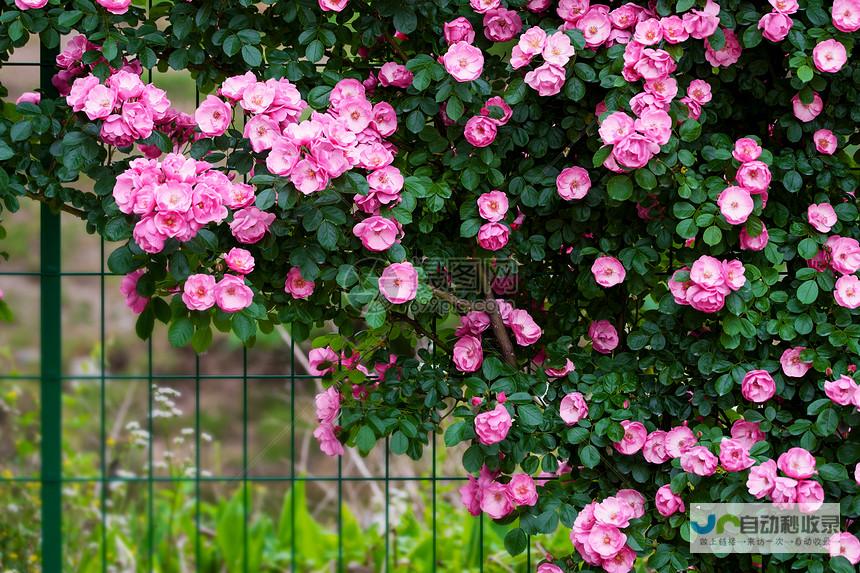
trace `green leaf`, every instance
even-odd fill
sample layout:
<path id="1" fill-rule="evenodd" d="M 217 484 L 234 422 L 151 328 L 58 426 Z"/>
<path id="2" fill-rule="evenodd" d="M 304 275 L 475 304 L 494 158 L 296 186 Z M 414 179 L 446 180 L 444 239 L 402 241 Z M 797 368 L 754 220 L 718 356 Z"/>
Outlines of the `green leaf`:
<path id="1" fill-rule="evenodd" d="M 580 427 L 575 427 L 568 429 L 565 435 L 568 443 L 573 444 L 578 444 L 583 442 L 587 440 L 590 435 L 590 431 L 586 428 Z"/>
<path id="2" fill-rule="evenodd" d="M 315 63 L 321 60 L 324 54 L 325 50 L 323 43 L 320 40 L 316 39 L 311 42 L 307 45 L 305 52 L 305 56 L 310 62 Z"/>
<path id="3" fill-rule="evenodd" d="M 26 140 L 32 135 L 32 124 L 30 120 L 22 120 L 13 125 L 10 131 L 10 137 L 13 142 L 18 142 Z"/>
<path id="4" fill-rule="evenodd" d="M 719 244 L 722 239 L 722 232 L 719 227 L 715 226 L 709 226 L 705 231 L 703 235 L 703 239 L 706 244 L 713 246 Z"/>
<path id="5" fill-rule="evenodd" d="M 833 573 L 856 573 L 856 569 L 846 557 L 839 555 L 841 556 L 832 557 L 829 562 L 830 568 Z"/>
<path id="6" fill-rule="evenodd" d="M 316 233 L 319 244 L 328 251 L 334 251 L 337 247 L 338 237 L 339 233 L 337 227 L 332 223 L 330 221 L 324 220 L 317 229 Z"/>
<path id="7" fill-rule="evenodd" d="M 138 317 L 135 326 L 135 330 L 137 335 L 140 339 L 145 340 L 149 338 L 153 332 L 155 316 L 151 305 L 148 305 L 142 313 Z"/>
<path id="8" fill-rule="evenodd" d="M 242 313 L 235 313 L 232 318 L 232 330 L 243 343 L 247 343 L 256 333 L 256 324 L 254 320 Z"/>
<path id="9" fill-rule="evenodd" d="M 587 468 L 595 468 L 600 462 L 600 456 L 599 452 L 595 446 L 589 444 L 579 449 L 579 454 L 580 460 Z"/>
<path id="10" fill-rule="evenodd" d="M 798 289 L 797 294 L 798 300 L 805 304 L 812 304 L 817 299 L 819 292 L 818 286 L 815 280 L 809 280 L 802 283 Z"/>
<path id="11" fill-rule="evenodd" d="M 390 451 L 397 455 L 402 455 L 407 451 L 409 444 L 409 440 L 405 434 L 398 430 L 392 435 L 389 443 Z"/>
<path id="12" fill-rule="evenodd" d="M 797 71 L 797 76 L 802 82 L 807 83 L 811 81 L 814 77 L 814 73 L 812 69 L 808 66 L 805 65 L 800 67 Z"/>
<path id="13" fill-rule="evenodd" d="M 676 4 L 676 10 L 675 8 L 676 13 L 680 14 L 687 11 L 695 5 L 695 0 L 678 0 Z"/>
<path id="14" fill-rule="evenodd" d="M 213 337 L 212 329 L 207 325 L 206 327 L 197 329 L 194 334 L 191 341 L 192 347 L 198 354 L 205 352 L 212 343 Z"/>
<path id="15" fill-rule="evenodd" d="M 811 238 L 804 239 L 798 244 L 797 251 L 800 256 L 805 259 L 811 259 L 816 256 L 819 250 L 818 244 Z"/>
<path id="16" fill-rule="evenodd" d="M 262 63 L 263 60 L 261 51 L 255 46 L 249 45 L 244 45 L 241 50 L 243 60 L 251 67 L 259 67 Z"/>
<path id="17" fill-rule="evenodd" d="M 460 421 L 453 424 L 446 429 L 444 436 L 444 442 L 447 447 L 452 447 L 464 440 L 464 435 L 468 427 L 465 421 Z"/>
<path id="18" fill-rule="evenodd" d="M 632 182 L 628 176 L 618 175 L 620 176 L 611 177 L 607 183 L 607 191 L 610 198 L 619 201 L 623 201 L 628 199 L 632 196 L 633 190 L 633 186 Z"/>
<path id="19" fill-rule="evenodd" d="M 533 404 L 525 404 L 517 407 L 517 413 L 519 417 L 519 420 L 523 425 L 535 427 L 541 425 L 543 421 L 543 413 L 537 405 Z"/>
<path id="20" fill-rule="evenodd" d="M 110 271 L 116 274 L 127 274 L 136 269 L 136 267 L 133 254 L 128 247 L 124 245 L 112 252 L 108 259 L 107 265 Z"/>
<path id="21" fill-rule="evenodd" d="M 370 328 L 379 328 L 384 325 L 387 312 L 384 305 L 378 300 L 373 300 L 368 306 L 364 316 L 365 320 Z"/>
<path id="22" fill-rule="evenodd" d="M 484 360 L 482 367 L 482 371 L 485 378 L 488 382 L 497 379 L 502 372 L 503 368 L 501 360 L 494 356 L 490 356 Z"/>
<path id="23" fill-rule="evenodd" d="M 789 192 L 794 193 L 798 192 L 801 189 L 803 182 L 801 175 L 796 171 L 793 170 L 786 173 L 783 179 L 783 185 Z"/>
<path id="24" fill-rule="evenodd" d="M 693 219 L 686 219 L 679 222 L 676 226 L 676 231 L 678 235 L 685 239 L 689 239 L 693 238 L 697 235 L 698 229 L 697 225 Z"/>
<path id="25" fill-rule="evenodd" d="M 697 120 L 689 119 L 680 126 L 679 135 L 682 141 L 689 142 L 695 141 L 701 134 L 701 125 Z"/>
<path id="26" fill-rule="evenodd" d="M 505 535 L 504 544 L 507 551 L 513 556 L 520 554 L 525 550 L 528 542 L 528 537 L 522 528 L 516 528 L 511 530 Z"/>
<path id="27" fill-rule="evenodd" d="M 274 190 L 270 188 L 268 188 L 259 192 L 255 200 L 255 204 L 257 208 L 264 211 L 268 209 L 274 205 L 276 198 L 276 194 Z"/>
<path id="28" fill-rule="evenodd" d="M 393 22 L 396 31 L 406 34 L 410 34 L 415 31 L 417 24 L 417 18 L 415 12 L 411 9 L 402 8 L 398 10 L 394 13 Z"/>
<path id="29" fill-rule="evenodd" d="M 373 431 L 369 426 L 362 426 L 357 433 L 356 438 L 356 444 L 362 456 L 368 454 L 375 444 L 377 440 L 376 436 Z"/>
<path id="30" fill-rule="evenodd" d="M 829 408 L 820 412 L 816 420 L 815 429 L 819 436 L 828 437 L 834 434 L 838 426 L 839 417 L 836 411 L 831 408 Z"/>
<path id="31" fill-rule="evenodd" d="M 168 327 L 168 339 L 171 345 L 175 347 L 182 347 L 188 344 L 192 339 L 194 332 L 194 327 L 192 321 L 186 317 L 179 317 Z"/>
<path id="32" fill-rule="evenodd" d="M 573 101 L 580 101 L 586 95 L 586 87 L 583 81 L 577 77 L 573 76 L 568 79 L 568 80 L 564 88 L 564 95 L 569 99 Z"/>
<path id="33" fill-rule="evenodd" d="M 842 481 L 848 479 L 848 473 L 846 468 L 842 464 L 836 463 L 829 463 L 818 467 L 819 476 L 826 481 Z"/>
<path id="34" fill-rule="evenodd" d="M 426 123 L 426 118 L 420 109 L 414 109 L 406 118 L 406 126 L 409 131 L 413 133 L 419 133 L 423 130 Z"/>
<path id="35" fill-rule="evenodd" d="M 451 120 L 456 121 L 463 115 L 464 109 L 462 101 L 456 96 L 451 96 L 448 100 L 446 104 L 445 112 Z"/>

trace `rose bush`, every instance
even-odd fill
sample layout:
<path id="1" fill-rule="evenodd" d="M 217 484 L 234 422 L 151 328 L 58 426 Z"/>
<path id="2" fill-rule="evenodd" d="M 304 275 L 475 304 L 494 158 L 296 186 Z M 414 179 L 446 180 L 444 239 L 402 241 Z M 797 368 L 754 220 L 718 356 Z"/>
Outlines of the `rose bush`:
<path id="1" fill-rule="evenodd" d="M 513 525 L 505 541 L 512 554 L 524 551 L 529 536 L 568 528 L 571 553 L 545 556 L 538 571 L 630 571 L 638 561 L 654 571 L 713 570 L 728 563 L 750 571 L 751 557 L 690 555 L 686 509 L 692 502 L 767 500 L 814 508 L 823 501 L 841 503 L 844 532 L 831 538 L 828 555 L 766 556 L 766 570 L 853 571 L 860 558 L 856 520 L 860 515 L 860 413 L 856 366 L 860 349 L 860 230 L 856 200 L 860 70 L 851 57 L 860 21 L 858 0 L 668 1 L 590 4 L 588 0 L 357 1 L 157 3 L 149 12 L 119 0 L 6 0 L 0 19 L 0 52 L 4 61 L 33 35 L 59 51 L 53 93 L 27 93 L 5 107 L 0 128 L 0 196 L 10 212 L 26 197 L 82 217 L 90 230 L 121 244 L 108 259 L 145 338 L 157 320 L 167 324 L 171 343 L 206 351 L 214 329 L 234 333 L 246 344 L 283 322 L 299 340 L 329 320 L 338 331 L 313 340 L 312 371 L 326 378 L 327 390 L 316 399 L 321 451 L 340 456 L 345 444 L 366 452 L 386 436 L 392 452 L 419 458 L 434 432 L 444 432 L 444 445 L 467 444 L 462 463 L 471 476 L 460 492 L 467 510 Z M 204 96 L 193 117 L 172 109 L 167 93 L 148 83 L 144 69 L 190 69 Z M 85 175 L 94 186 L 72 186 Z"/>

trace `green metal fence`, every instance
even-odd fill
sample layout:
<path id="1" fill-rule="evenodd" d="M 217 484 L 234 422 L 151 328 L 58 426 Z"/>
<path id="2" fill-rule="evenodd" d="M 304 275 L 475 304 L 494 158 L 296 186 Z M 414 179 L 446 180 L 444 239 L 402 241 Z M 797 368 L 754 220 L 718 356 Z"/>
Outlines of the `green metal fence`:
<path id="1" fill-rule="evenodd" d="M 248 350 L 242 350 L 241 374 L 201 373 L 201 357 L 195 357 L 193 373 L 163 375 L 156 373 L 159 359 L 151 341 L 147 344 L 146 375 L 111 375 L 105 359 L 106 321 L 105 315 L 106 279 L 112 276 L 105 268 L 105 253 L 111 246 L 100 243 L 100 268 L 89 271 L 64 271 L 61 253 L 61 216 L 45 205 L 40 206 L 40 271 L 36 272 L 8 272 L 0 267 L 0 276 L 27 276 L 40 282 L 40 375 L 21 375 L 0 371 L 0 379 L 40 385 L 40 470 L 38 475 L 5 475 L 0 478 L 0 486 L 39 485 L 41 509 L 41 535 L 40 556 L 29 570 L 53 573 L 78 570 L 76 564 L 63 557 L 64 543 L 75 524 L 64 518 L 64 487 L 75 483 L 99 488 L 99 533 L 100 571 L 118 570 L 111 561 L 108 540 L 109 488 L 114 483 L 136 484 L 146 489 L 146 536 L 135 540 L 134 552 L 141 557 L 138 570 L 159 571 L 154 555 L 156 539 L 155 502 L 156 489 L 166 485 L 191 484 L 194 492 L 194 517 L 196 534 L 193 540 L 196 565 L 202 562 L 201 490 L 209 484 L 235 484 L 241 493 L 242 572 L 253 571 L 248 555 L 252 487 L 257 483 L 279 483 L 289 487 L 291 529 L 289 571 L 302 571 L 296 545 L 296 484 L 300 482 L 326 482 L 337 487 L 337 559 L 325 570 L 350 571 L 344 555 L 352 540 L 344 536 L 344 512 L 343 489 L 345 484 L 374 482 L 384 487 L 384 558 L 379 570 L 415 570 L 419 568 L 394 564 L 391 532 L 398 524 L 392 521 L 390 505 L 392 488 L 411 481 L 428 487 L 432 546 L 423 570 L 453 570 L 442 555 L 438 540 L 439 484 L 458 485 L 466 479 L 464 475 L 446 476 L 437 473 L 437 436 L 431 436 L 429 469 L 410 475 L 391 475 L 388 442 L 377 446 L 384 449 L 384 474 L 365 476 L 344 475 L 343 461 L 338 458 L 336 475 L 296 475 L 296 391 L 303 384 L 316 382 L 317 378 L 296 373 L 296 347 L 291 341 L 289 358 L 284 360 L 285 374 L 258 374 L 248 370 Z M 154 387 L 161 379 L 182 380 L 194 386 L 194 474 L 189 476 L 161 476 L 154 473 Z M 242 471 L 237 475 L 203 475 L 201 471 L 201 399 L 208 383 L 218 380 L 230 381 L 241 387 Z M 145 381 L 147 385 L 147 462 L 145 475 L 121 476 L 111 470 L 106 414 L 107 384 L 114 381 Z M 283 461 L 284 475 L 252 476 L 249 472 L 249 430 L 256 422 L 249 410 L 249 384 L 268 380 L 288 384 L 290 418 L 283 420 L 284 429 L 289 429 L 289 459 Z M 63 279 L 67 277 L 88 277 L 98 282 L 100 367 L 96 375 L 69 374 L 63 369 Z M 71 475 L 63 469 L 63 403 L 64 381 L 85 380 L 99 385 L 98 476 Z M 41 91 L 50 96 L 57 95 L 51 84 L 56 52 L 41 47 L 40 62 L 16 62 L 11 66 L 39 66 Z M 485 571 L 485 524 L 482 518 L 471 518 L 463 511 L 463 520 L 474 520 L 472 541 L 462 539 L 462 544 L 473 543 L 475 570 Z M 531 543 L 528 554 L 514 566 L 503 564 L 502 570 L 532 570 Z"/>

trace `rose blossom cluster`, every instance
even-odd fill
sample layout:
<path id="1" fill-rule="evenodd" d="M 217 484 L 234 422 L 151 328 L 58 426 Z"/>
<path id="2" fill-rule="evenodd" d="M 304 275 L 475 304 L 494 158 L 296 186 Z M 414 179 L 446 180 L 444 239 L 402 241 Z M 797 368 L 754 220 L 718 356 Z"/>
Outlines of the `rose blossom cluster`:
<path id="1" fill-rule="evenodd" d="M 337 439 L 336 432 L 337 428 L 335 422 L 340 413 L 341 395 L 335 387 L 330 387 L 315 396 L 315 405 L 316 415 L 319 423 L 313 434 L 318 441 L 322 452 L 329 456 L 340 456 L 344 454 L 343 444 Z"/>
<path id="2" fill-rule="evenodd" d="M 518 43 L 513 49 L 511 57 L 511 65 L 515 70 L 530 64 L 535 57 L 540 55 L 544 62 L 536 68 L 526 73 L 524 81 L 541 96 L 549 96 L 558 94 L 564 84 L 566 75 L 564 68 L 575 52 L 569 36 L 561 29 L 548 35 L 541 27 L 535 26 L 528 29 L 519 39 Z"/>
<path id="3" fill-rule="evenodd" d="M 483 465 L 478 478 L 468 475 L 469 482 L 459 489 L 461 501 L 471 515 L 478 516 L 483 512 L 493 519 L 501 519 L 520 506 L 533 506 L 537 504 L 538 498 L 535 481 L 530 475 L 523 473 L 513 475 L 508 483 L 502 483 L 497 480 L 499 473 L 490 471 L 487 467 Z"/>
<path id="4" fill-rule="evenodd" d="M 131 0 L 96 0 L 96 3 L 105 8 L 108 12 L 119 15 L 126 13 L 131 4 Z M 24 11 L 32 9 L 39 9 L 43 8 L 48 4 L 48 0 L 15 0 L 15 6 L 20 10 Z"/>
<path id="5" fill-rule="evenodd" d="M 190 241 L 202 227 L 210 223 L 219 223 L 228 217 L 228 208 L 233 210 L 230 231 L 240 244 L 253 244 L 261 240 L 275 218 L 274 214 L 264 212 L 252 205 L 255 199 L 254 186 L 233 182 L 223 173 L 212 168 L 210 163 L 170 153 L 162 161 L 139 158 L 131 161 L 127 170 L 118 176 L 112 193 L 120 212 L 140 217 L 133 230 L 133 237 L 138 246 L 147 253 L 157 253 L 162 251 L 167 240 L 173 238 L 181 242 Z"/>
<path id="6" fill-rule="evenodd" d="M 477 242 L 482 248 L 492 251 L 497 251 L 505 247 L 509 238 L 510 228 L 502 222 L 508 213 L 509 201 L 506 193 L 497 190 L 481 194 L 477 199 L 478 211 L 479 216 L 486 221 L 480 228 L 477 235 Z"/>
<path id="7" fill-rule="evenodd" d="M 747 481 L 748 492 L 757 499 L 769 498 L 773 503 L 784 505 L 797 503 L 801 512 L 815 512 L 824 502 L 824 490 L 819 482 L 811 479 L 817 472 L 815 458 L 809 451 L 800 447 L 794 447 L 779 456 L 777 461 L 770 459 L 750 469 Z M 779 476 L 777 470 L 783 474 Z"/>
<path id="8" fill-rule="evenodd" d="M 845 308 L 852 309 L 860 308 L 860 280 L 855 274 L 860 268 L 860 243 L 857 239 L 835 235 L 830 235 L 824 245 L 813 258 L 807 261 L 808 265 L 820 272 L 831 268 L 839 277 L 835 282 L 833 294 L 837 304 Z M 832 206 L 826 203 L 813 204 L 808 207 L 807 216 L 810 225 L 820 232 L 827 233 L 837 221 L 837 216 Z"/>
<path id="9" fill-rule="evenodd" d="M 130 146 L 134 141 L 147 138 L 152 134 L 156 121 L 164 118 L 171 105 L 165 92 L 151 84 L 144 84 L 137 70 L 120 69 L 110 75 L 104 84 L 93 74 L 75 79 L 65 100 L 74 112 L 83 112 L 92 121 L 101 120 L 100 138 L 107 143 L 121 147 Z"/>
<path id="10" fill-rule="evenodd" d="M 233 313 L 248 307 L 252 303 L 253 292 L 245 283 L 243 276 L 230 274 L 225 274 L 222 279 L 216 282 L 216 278 L 211 275 L 201 273 L 189 275 L 184 284 L 181 300 L 189 310 L 204 311 L 209 309 L 216 305 L 224 312 Z"/>
<path id="11" fill-rule="evenodd" d="M 499 96 L 493 96 L 486 101 L 479 114 L 470 118 L 466 123 L 464 129 L 464 138 L 472 145 L 479 148 L 486 147 L 493 143 L 498 133 L 498 128 L 506 124 L 512 116 L 512 108 Z M 499 109 L 497 113 L 494 108 Z"/>
<path id="12" fill-rule="evenodd" d="M 575 520 L 569 537 L 576 550 L 586 563 L 595 566 L 600 566 L 609 573 L 626 573 L 632 570 L 636 557 L 635 551 L 627 545 L 627 536 L 622 530 L 629 526 L 631 520 L 641 518 L 645 513 L 645 498 L 637 491 L 630 489 L 621 489 L 613 496 L 607 498 L 600 502 L 592 502 L 584 507 Z"/>
<path id="13" fill-rule="evenodd" d="M 482 333 L 490 327 L 491 319 L 487 312 L 477 310 L 473 310 L 460 318 L 459 328 L 455 331 L 455 335 L 459 337 L 453 348 L 453 361 L 458 370 L 465 372 L 473 372 L 479 369 L 483 362 Z M 516 309 L 509 302 L 499 299 L 495 299 L 495 310 L 499 315 L 505 327 L 511 329 L 516 344 L 525 347 L 536 343 L 543 334 L 542 330 L 526 310 Z"/>
<path id="14" fill-rule="evenodd" d="M 745 269 L 741 261 L 737 260 L 725 260 L 721 261 L 711 256 L 704 255 L 698 258 L 689 269 L 685 267 L 675 272 L 668 281 L 668 287 L 676 303 L 680 305 L 688 305 L 701 312 L 710 313 L 719 312 L 724 306 L 726 296 L 744 286 L 746 282 Z M 680 273 L 688 274 L 687 280 L 681 280 Z"/>
<path id="15" fill-rule="evenodd" d="M 766 205 L 772 176 L 768 165 L 758 159 L 762 153 L 762 149 L 756 141 L 750 138 L 741 138 L 734 144 L 733 157 L 741 163 L 736 173 L 735 178 L 737 185 L 727 187 L 719 195 L 717 202 L 721 212 L 727 222 L 733 225 L 739 225 L 745 223 L 754 209 L 753 195 L 760 195 L 762 199 L 762 206 Z"/>

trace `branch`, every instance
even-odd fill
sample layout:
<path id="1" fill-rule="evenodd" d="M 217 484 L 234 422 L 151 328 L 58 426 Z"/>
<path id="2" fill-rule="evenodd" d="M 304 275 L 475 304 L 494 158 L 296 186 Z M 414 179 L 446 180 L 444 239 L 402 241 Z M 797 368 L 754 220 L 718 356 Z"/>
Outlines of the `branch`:
<path id="1" fill-rule="evenodd" d="M 462 299 L 447 291 L 431 286 L 430 289 L 434 296 L 450 304 L 459 310 L 469 311 L 473 309 L 474 302 Z"/>
<path id="2" fill-rule="evenodd" d="M 508 333 L 498 310 L 498 305 L 494 298 L 488 277 L 486 272 L 481 272 L 482 285 L 486 298 L 487 306 L 486 310 L 490 317 L 495 336 L 501 348 L 503 358 L 507 364 L 515 369 L 517 368 L 517 361 L 514 349 Z"/>
<path id="3" fill-rule="evenodd" d="M 54 208 L 59 208 L 59 210 L 73 215 L 85 221 L 87 220 L 87 213 L 84 211 L 70 206 L 52 199 L 39 194 L 33 193 L 28 191 L 26 195 L 30 198 Z"/>
<path id="4" fill-rule="evenodd" d="M 436 346 L 449 354 L 452 350 L 439 339 L 437 335 L 428 330 L 415 319 L 405 314 L 397 313 L 392 313 L 392 316 L 397 320 L 409 324 L 417 332 L 433 341 Z"/>

